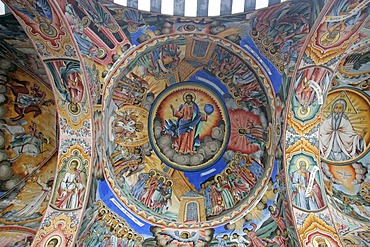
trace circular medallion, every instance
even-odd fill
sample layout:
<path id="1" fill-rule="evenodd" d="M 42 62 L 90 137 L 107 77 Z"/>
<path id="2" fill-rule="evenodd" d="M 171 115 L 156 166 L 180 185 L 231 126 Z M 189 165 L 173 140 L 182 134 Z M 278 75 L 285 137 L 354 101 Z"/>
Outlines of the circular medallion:
<path id="1" fill-rule="evenodd" d="M 210 87 L 192 82 L 176 84 L 167 88 L 157 97 L 150 110 L 149 121 L 149 135 L 153 149 L 161 160 L 167 165 L 180 170 L 199 170 L 209 166 L 216 162 L 221 156 L 227 145 L 229 137 L 229 120 L 226 108 L 221 98 Z"/>
<path id="2" fill-rule="evenodd" d="M 58 32 L 57 31 L 53 26 L 47 23 L 41 22 L 43 23 L 40 23 L 39 27 L 42 33 L 48 37 L 50 38 L 54 38 L 57 37 Z"/>
<path id="3" fill-rule="evenodd" d="M 365 94 L 357 90 L 350 88 L 341 88 L 329 92 L 323 108 L 322 120 L 319 133 L 320 137 L 320 153 L 322 160 L 330 164 L 343 164 L 352 163 L 364 156 L 369 151 L 370 133 L 370 122 L 365 120 L 368 118 L 370 110 L 370 98 Z"/>

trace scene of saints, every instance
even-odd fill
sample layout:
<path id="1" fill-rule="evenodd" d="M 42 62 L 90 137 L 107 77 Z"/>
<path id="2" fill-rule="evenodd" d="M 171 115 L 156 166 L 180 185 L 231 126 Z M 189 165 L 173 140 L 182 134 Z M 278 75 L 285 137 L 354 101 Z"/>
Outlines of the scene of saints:
<path id="1" fill-rule="evenodd" d="M 11 139 L 7 148 L 9 150 L 13 153 L 8 160 L 13 162 L 17 160 L 24 154 L 29 156 L 36 157 L 42 153 L 46 151 L 46 145 L 49 144 L 49 138 L 44 136 L 43 132 L 38 131 L 38 127 L 35 122 L 31 122 L 27 130 L 23 126 L 28 122 L 24 120 L 19 124 L 15 125 L 10 123 L 9 124 L 3 123 L 0 124 L 0 129 L 11 135 Z"/>
<path id="2" fill-rule="evenodd" d="M 125 105 L 140 105 L 144 99 L 147 91 L 148 85 L 147 81 L 142 78 L 134 73 L 131 72 L 129 77 L 125 75 L 118 82 L 112 93 L 112 98 L 117 106 L 119 108 Z"/>
<path id="3" fill-rule="evenodd" d="M 136 132 L 140 132 L 143 131 L 144 125 L 141 121 L 138 120 L 138 116 L 134 113 L 130 113 L 126 111 L 121 112 L 117 110 L 117 117 L 114 122 L 114 133 L 117 141 L 121 141 L 124 142 L 128 140 L 132 140 L 136 138 Z"/>
<path id="4" fill-rule="evenodd" d="M 219 78 L 227 85 L 234 98 L 237 105 L 246 107 L 247 109 L 251 110 L 254 108 L 258 108 L 266 104 L 267 99 L 260 85 L 257 80 L 254 72 L 238 57 L 219 47 L 217 47 L 214 51 L 213 55 L 208 63 L 204 68 L 206 72 L 211 74 Z"/>
<path id="5" fill-rule="evenodd" d="M 266 144 L 269 139 L 268 136 L 268 128 L 266 125 L 266 121 L 263 116 L 257 114 L 251 111 L 247 111 L 243 109 L 236 109 L 234 110 L 230 110 L 228 111 L 231 123 L 230 139 L 228 145 L 227 149 L 231 150 L 237 153 L 248 154 L 253 154 L 257 156 L 262 152 L 266 150 Z"/>
<path id="6" fill-rule="evenodd" d="M 366 200 L 366 196 L 361 193 L 363 189 L 369 181 L 368 174 L 369 165 L 367 165 L 362 162 L 357 161 L 356 163 L 338 166 L 334 164 L 330 164 L 322 163 L 322 169 L 324 177 L 324 182 L 326 187 L 327 193 L 331 195 L 329 198 L 332 205 L 343 213 L 362 222 L 369 222 L 370 212 L 370 201 Z"/>
<path id="7" fill-rule="evenodd" d="M 370 212 L 370 204 L 361 200 L 361 198 L 343 193 L 338 192 L 334 194 L 336 197 L 330 199 L 333 205 L 342 212 L 347 215 L 363 222 L 369 222 Z"/>
<path id="8" fill-rule="evenodd" d="M 141 214 L 150 221 L 181 222 L 185 224 L 200 224 L 204 221 L 223 220 L 228 216 L 240 213 L 245 202 L 251 203 L 250 197 L 262 192 L 261 186 L 257 188 L 256 184 L 266 184 L 268 180 L 259 181 L 271 171 L 271 161 L 267 152 L 270 148 L 271 125 L 274 114 L 270 113 L 271 108 L 267 101 L 274 101 L 262 86 L 270 82 L 263 77 L 258 78 L 253 66 L 242 60 L 240 56 L 211 42 L 205 44 L 214 51 L 207 59 L 212 56 L 213 61 L 209 63 L 202 57 L 193 57 L 201 51 L 183 45 L 168 46 L 157 42 L 149 45 L 139 54 L 131 54 L 136 59 L 132 67 L 123 67 L 124 73 L 117 73 L 114 81 L 108 87 L 111 91 L 106 103 L 113 106 L 105 112 L 105 121 L 111 128 L 106 153 L 109 157 L 110 165 L 106 171 L 114 177 L 111 185 L 121 189 L 118 196 L 128 198 L 122 203 L 133 209 L 134 213 Z M 143 56 L 155 54 L 156 50 L 177 49 L 179 56 L 189 55 L 189 59 L 176 62 L 167 57 L 163 66 L 154 59 L 147 62 L 156 64 L 161 72 L 157 73 L 160 79 L 154 80 L 155 76 L 149 71 L 145 74 Z M 174 73 L 172 66 L 193 66 L 187 74 Z M 213 74 L 211 67 L 221 69 L 222 74 Z M 147 139 L 139 143 L 135 143 L 144 133 Z M 280 211 L 276 209 L 272 211 L 279 221 Z M 176 243 L 171 234 L 167 234 L 168 240 Z M 183 235 L 184 242 L 192 237 Z M 161 75 L 167 68 L 166 77 Z M 190 60 L 200 60 L 192 64 Z M 271 214 L 265 207 L 266 214 Z M 138 115 L 145 111 L 146 115 Z M 142 68 L 144 73 L 138 73 Z M 144 75 L 141 79 L 135 77 Z M 138 122 L 144 124 L 139 127 Z M 180 78 L 184 80 L 177 83 Z M 235 240 L 229 235 L 229 239 Z"/>
<path id="9" fill-rule="evenodd" d="M 124 182 L 125 178 L 128 178 L 133 175 L 141 171 L 145 168 L 144 164 L 144 160 L 145 152 L 141 146 L 137 147 L 124 147 L 116 144 L 115 154 L 111 156 L 111 160 L 114 167 L 114 171 L 117 177 L 121 178 L 122 182 Z"/>
<path id="10" fill-rule="evenodd" d="M 61 209 L 73 209 L 81 207 L 83 202 L 83 198 L 85 190 L 85 176 L 84 172 L 78 169 L 81 169 L 80 165 L 80 161 L 73 159 L 66 166 L 66 172 L 60 171 L 59 173 L 62 178 L 59 183 L 56 189 L 57 191 L 54 203 L 55 206 Z"/>
<path id="11" fill-rule="evenodd" d="M 29 247 L 34 239 L 34 233 L 27 232 L 23 232 L 22 228 L 17 229 L 17 227 L 7 226 L 6 226 L 2 229 L 0 229 L 2 234 L 2 237 L 0 238 L 2 246 L 7 247 Z"/>
<path id="12" fill-rule="evenodd" d="M 201 183 L 200 184 L 200 190 L 196 192 L 203 197 L 206 216 L 217 216 L 223 212 L 231 209 L 239 202 L 246 198 L 261 174 L 252 172 L 256 162 L 250 159 L 245 158 L 238 162 L 234 162 L 227 167 L 222 173 L 211 177 Z M 157 171 L 152 170 L 148 173 L 139 173 L 137 181 L 130 185 L 130 194 L 139 202 L 140 202 L 157 213 L 162 214 L 172 209 L 171 198 L 175 190 L 173 181 Z"/>
<path id="13" fill-rule="evenodd" d="M 360 24 L 364 21 L 367 16 L 367 10 L 368 6 L 364 2 L 360 1 L 352 1 L 347 3 L 343 0 L 337 2 L 332 8 L 328 16 L 327 21 L 322 24 L 319 28 L 322 31 L 318 32 L 321 34 L 319 38 L 320 44 L 325 47 L 329 47 L 338 46 L 352 35 L 359 28 Z M 337 16 L 341 16 L 342 17 L 336 20 Z"/>
<path id="14" fill-rule="evenodd" d="M 253 208 L 251 212 L 246 215 L 238 224 L 232 223 L 227 224 L 222 230 L 218 230 L 216 235 L 212 241 L 212 246 L 293 246 L 298 246 L 298 239 L 291 234 L 295 232 L 294 223 L 289 223 L 290 213 L 283 206 L 285 204 L 283 196 L 278 191 L 284 190 L 279 181 L 278 175 L 276 175 L 275 179 L 271 179 L 268 184 L 268 188 L 264 196 L 257 206 Z"/>
<path id="15" fill-rule="evenodd" d="M 16 121 L 24 118 L 26 114 L 31 113 L 32 117 L 37 117 L 42 114 L 42 111 L 48 109 L 48 107 L 55 104 L 55 102 L 53 98 L 47 99 L 46 93 L 42 90 L 38 84 L 34 84 L 31 86 L 29 81 L 20 80 L 13 78 L 11 83 L 4 84 L 9 88 L 12 93 L 14 97 L 13 103 L 14 107 L 14 112 L 18 114 L 17 116 L 11 118 L 12 121 Z"/>
<path id="16" fill-rule="evenodd" d="M 15 4 L 15 10 L 20 12 L 25 15 L 30 19 L 34 21 L 44 27 L 45 28 L 41 28 L 41 30 L 44 34 L 45 35 L 49 35 L 54 36 L 52 35 L 56 32 L 55 28 L 50 25 L 52 23 L 53 17 L 51 8 L 48 2 L 37 2 L 36 8 L 33 4 L 32 4 L 28 2 L 25 3 L 17 2 Z"/>
<path id="17" fill-rule="evenodd" d="M 290 165 L 289 171 L 290 175 L 289 181 L 291 189 L 291 196 L 292 204 L 297 207 L 301 209 L 308 210 L 317 210 L 322 208 L 325 206 L 325 202 L 319 182 L 319 169 L 312 159 L 305 156 L 301 156 L 291 160 Z"/>
<path id="18" fill-rule="evenodd" d="M 247 197 L 251 189 L 254 185 L 256 181 L 256 176 L 246 167 L 250 164 L 234 163 L 224 171 L 224 173 L 219 174 L 205 181 L 201 185 L 201 192 L 204 198 L 205 207 L 206 211 L 206 216 L 219 215 L 224 211 L 232 208 L 240 201 Z"/>
<path id="19" fill-rule="evenodd" d="M 46 182 L 42 181 L 40 177 L 33 177 L 24 188 L 17 198 L 17 203 L 10 205 L 0 217 L 8 222 L 15 222 L 18 224 L 32 220 L 36 221 L 41 217 L 46 205 L 50 198 L 52 186 L 55 178 L 49 178 Z M 30 200 L 26 201 L 30 194 L 34 195 Z M 34 189 L 36 184 L 38 189 Z M 33 182 L 35 185 L 29 185 Z M 23 207 L 19 207 L 20 205 L 24 205 Z"/>
<path id="20" fill-rule="evenodd" d="M 157 79 L 161 79 L 165 78 L 176 70 L 181 60 L 181 54 L 180 45 L 176 43 L 168 44 L 163 45 L 140 57 L 138 61 L 138 66 L 142 75 L 144 75 L 144 78 L 151 76 Z"/>
<path id="21" fill-rule="evenodd" d="M 79 8 L 80 6 L 80 11 L 84 11 L 88 20 L 93 22 L 99 29 L 109 29 L 110 32 L 115 33 L 118 31 L 118 27 L 112 19 L 113 17 L 109 15 L 108 11 L 99 4 L 97 2 L 93 2 L 86 0 L 79 0 L 78 2 Z"/>
<path id="22" fill-rule="evenodd" d="M 213 229 L 209 229 L 205 230 L 202 229 L 198 230 L 188 229 L 180 230 L 161 228 L 155 226 L 151 226 L 150 230 L 157 241 L 156 241 L 159 246 L 204 246 L 204 244 L 209 244 L 210 240 L 212 239 Z"/>
<path id="23" fill-rule="evenodd" d="M 355 86 L 359 84 L 363 80 L 359 80 L 357 77 L 354 79 L 352 79 L 351 76 L 356 75 L 362 77 L 362 75 L 367 73 L 369 69 L 368 64 L 369 66 L 370 58 L 370 50 L 364 51 L 360 49 L 360 52 L 356 53 L 353 53 L 347 56 L 344 61 L 340 64 L 340 68 L 341 72 L 349 76 L 350 77 L 346 77 L 346 81 L 350 81 L 351 85 Z"/>
<path id="24" fill-rule="evenodd" d="M 108 244 L 111 236 L 111 234 L 108 227 L 109 227 L 106 222 L 100 219 L 97 219 L 91 226 L 88 231 L 90 233 L 83 236 L 84 243 L 88 246 L 103 246 L 106 244 Z"/>
<path id="25" fill-rule="evenodd" d="M 159 214 L 162 214 L 168 211 L 168 210 L 171 205 L 171 201 L 173 186 L 173 181 L 155 170 L 152 170 L 148 173 L 142 173 L 138 176 L 138 180 L 131 187 L 131 194 L 135 199 L 154 211 Z"/>
<path id="26" fill-rule="evenodd" d="M 214 51 L 209 62 L 204 68 L 207 72 L 222 79 L 226 78 L 231 79 L 235 76 L 235 72 L 240 70 L 239 74 L 240 76 L 238 77 L 239 81 L 235 81 L 235 83 L 239 83 L 241 78 L 247 78 L 248 72 L 250 72 L 240 58 L 232 54 L 226 50 L 221 48 L 222 47 L 217 47 Z M 241 71 L 242 69 L 246 69 L 245 71 Z"/>
<path id="27" fill-rule="evenodd" d="M 361 119 L 361 117 L 367 114 L 368 109 L 364 108 L 360 105 L 356 107 L 354 103 L 358 102 L 359 97 L 352 94 L 348 95 L 345 91 L 340 94 L 333 94 L 338 96 L 333 99 L 326 107 L 328 113 L 326 118 L 322 122 L 319 131 L 320 138 L 319 139 L 321 157 L 329 161 L 338 162 L 350 160 L 354 159 L 363 153 L 367 149 L 368 143 L 368 127 L 365 122 L 361 123 L 364 125 L 354 125 L 355 119 Z M 349 97 L 358 97 L 356 102 L 356 98 L 352 99 Z M 365 110 L 360 111 L 358 110 L 362 108 Z"/>
<path id="28" fill-rule="evenodd" d="M 297 62 L 299 51 L 300 51 L 304 41 L 303 37 L 309 32 L 310 20 L 310 13 L 308 5 L 303 6 L 303 3 L 291 3 L 290 7 L 282 5 L 277 5 L 271 8 L 257 12 L 255 16 L 253 16 L 251 20 L 252 26 L 252 30 L 250 31 L 250 35 L 259 48 L 260 51 L 264 52 L 266 57 L 282 71 L 283 69 L 282 63 L 290 67 L 294 67 L 296 60 Z M 284 58 L 282 61 L 278 58 Z M 281 56 L 276 56 L 277 53 Z"/>

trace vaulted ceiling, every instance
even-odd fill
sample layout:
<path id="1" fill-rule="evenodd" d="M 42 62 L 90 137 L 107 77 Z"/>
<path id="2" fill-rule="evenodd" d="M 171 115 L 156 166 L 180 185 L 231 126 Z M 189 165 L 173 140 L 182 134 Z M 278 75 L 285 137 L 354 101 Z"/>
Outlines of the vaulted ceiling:
<path id="1" fill-rule="evenodd" d="M 369 55 L 369 1 L 344 0 L 330 1 L 270 1 L 270 7 L 254 10 L 252 1 L 245 1 L 244 13 L 231 14 L 231 1 L 221 2 L 221 16 L 183 17 L 184 1 L 175 1 L 175 16 L 159 14 L 158 1 L 152 1 L 151 12 L 137 10 L 136 1 L 128 1 L 128 8 L 109 1 L 4 1 L 11 12 L 0 17 L 0 238 L 4 246 L 83 246 L 245 246 L 333 246 L 370 246 L 370 157 L 368 153 L 370 140 Z M 205 5 L 198 4 L 198 13 L 207 13 Z"/>

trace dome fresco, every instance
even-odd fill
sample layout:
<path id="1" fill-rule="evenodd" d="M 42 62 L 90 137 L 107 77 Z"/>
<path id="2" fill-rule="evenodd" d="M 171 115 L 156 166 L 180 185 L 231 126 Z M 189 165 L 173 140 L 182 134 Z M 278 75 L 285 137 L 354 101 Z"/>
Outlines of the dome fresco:
<path id="1" fill-rule="evenodd" d="M 103 120 L 106 127 L 105 146 L 106 154 L 109 159 L 106 165 L 107 176 L 112 177 L 111 187 L 118 186 L 117 195 L 135 214 L 139 214 L 156 224 L 173 225 L 186 225 L 193 227 L 218 225 L 226 222 L 232 217 L 245 215 L 254 203 L 260 199 L 272 170 L 274 140 L 271 138 L 275 121 L 273 113 L 274 100 L 272 87 L 261 69 L 251 56 L 228 41 L 209 36 L 180 35 L 157 39 L 139 46 L 128 55 L 115 64 L 116 72 L 107 86 L 104 104 Z M 202 209 L 193 216 L 183 216 L 179 209 L 185 202 L 183 198 L 190 190 L 200 197 L 205 197 L 209 199 L 197 206 Z M 181 175 L 181 181 L 173 179 Z"/>
<path id="2" fill-rule="evenodd" d="M 174 16 L 159 13 L 165 2 L 151 0 L 150 12 L 137 9 L 143 3 L 129 0 L 126 6 L 103 0 L 92 1 L 80 0 L 22 2 L 3 0 L 10 13 L 0 16 L 0 231 L 1 246 L 164 246 L 370 246 L 370 222 L 369 85 L 369 1 L 344 0 L 328 1 L 269 1 L 269 7 L 256 10 L 254 1 L 247 1 L 237 15 L 231 1 L 221 1 L 221 16 L 205 16 L 214 3 L 202 0 L 197 1 L 197 17 L 184 17 L 185 1 L 174 0 Z"/>

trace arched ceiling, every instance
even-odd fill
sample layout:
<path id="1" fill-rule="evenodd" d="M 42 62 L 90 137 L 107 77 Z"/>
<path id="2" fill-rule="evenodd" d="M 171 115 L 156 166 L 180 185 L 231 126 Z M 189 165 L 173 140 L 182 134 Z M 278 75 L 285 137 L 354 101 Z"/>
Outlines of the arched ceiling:
<path id="1" fill-rule="evenodd" d="M 71 246 L 74 241 L 79 246 L 96 246 L 110 243 L 114 246 L 234 246 L 250 243 L 254 246 L 285 244 L 289 246 L 317 246 L 324 243 L 329 246 L 365 246 L 369 244 L 370 189 L 368 144 L 370 140 L 369 125 L 369 7 L 367 1 L 290 1 L 259 10 L 228 16 L 196 18 L 167 16 L 138 10 L 103 1 L 39 1 L 36 9 L 31 3 L 5 2 L 13 14 L 1 15 L 0 62 L 0 145 L 0 211 L 1 237 L 5 247 L 33 242 L 33 246 Z M 334 107 L 343 108 L 340 121 L 334 120 Z"/>

